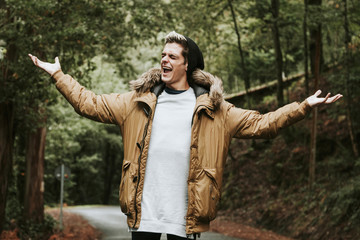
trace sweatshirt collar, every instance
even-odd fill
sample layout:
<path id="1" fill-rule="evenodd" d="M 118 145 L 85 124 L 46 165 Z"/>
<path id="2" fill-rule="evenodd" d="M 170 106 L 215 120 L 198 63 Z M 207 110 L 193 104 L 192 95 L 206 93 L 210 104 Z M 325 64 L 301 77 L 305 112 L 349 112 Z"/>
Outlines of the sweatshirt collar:
<path id="1" fill-rule="evenodd" d="M 194 90 L 194 91 L 196 98 L 204 94 L 208 94 L 209 92 L 208 90 L 196 84 L 191 84 L 191 86 Z M 154 86 L 151 90 L 155 95 L 157 97 L 162 93 L 166 86 L 165 83 L 161 82 L 160 83 Z"/>

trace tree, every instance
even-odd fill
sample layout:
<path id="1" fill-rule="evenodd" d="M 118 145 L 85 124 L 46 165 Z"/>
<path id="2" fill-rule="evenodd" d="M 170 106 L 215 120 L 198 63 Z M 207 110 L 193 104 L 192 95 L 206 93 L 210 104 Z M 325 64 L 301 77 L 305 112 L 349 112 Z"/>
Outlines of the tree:
<path id="1" fill-rule="evenodd" d="M 46 127 L 42 126 L 37 129 L 29 134 L 27 139 L 26 150 L 26 174 L 25 172 L 26 180 L 24 206 L 24 219 L 34 221 L 32 222 L 40 223 L 44 220 L 44 202 L 43 198 L 44 188 L 44 182 L 43 178 L 44 174 L 44 155 L 45 149 Z"/>
<path id="2" fill-rule="evenodd" d="M 322 27 L 321 23 L 322 17 L 322 12 L 321 8 L 322 0 L 308 0 L 308 4 L 311 11 L 310 12 L 310 17 L 311 23 L 309 27 L 310 35 L 309 49 L 310 53 L 310 61 L 311 71 L 314 76 L 316 70 L 315 67 L 316 64 L 319 64 L 319 71 L 321 71 L 324 60 L 323 59 L 323 53 L 322 46 L 323 48 L 322 39 Z M 318 59 L 319 61 L 320 62 L 316 63 Z"/>
<path id="3" fill-rule="evenodd" d="M 314 90 L 318 89 L 320 77 L 321 67 L 322 44 L 321 23 L 316 21 L 310 31 L 311 40 L 310 44 L 311 60 L 311 65 L 312 73 L 314 77 L 314 82 L 313 86 Z M 317 117 L 318 109 L 314 107 L 313 111 L 311 129 L 310 153 L 309 166 L 309 185 L 311 189 L 315 181 L 316 154 L 317 127 Z M 321 7 L 321 0 L 309 0 L 309 4 L 319 6 Z"/>
<path id="4" fill-rule="evenodd" d="M 1 195 L 0 200 L 0 234 L 3 229 L 3 224 L 5 213 L 6 202 L 8 187 L 8 181 L 10 170 L 12 169 L 14 134 L 14 114 L 15 110 L 13 100 L 1 99 L 0 104 L 0 167 L 1 165 L 0 174 L 0 191 Z M 6 64 L 1 58 L 1 74 L 0 89 L 5 89 L 6 86 L 11 85 L 13 77 L 13 71 L 9 68 L 9 64 Z M 6 53 L 6 58 L 13 62 L 16 58 L 16 47 L 14 44 L 10 44 Z M 12 24 L 14 20 L 10 15 L 10 11 L 6 11 L 4 15 L 4 22 L 8 24 Z M 0 0 L 0 10 L 6 10 L 6 4 L 4 0 Z"/>
<path id="5" fill-rule="evenodd" d="M 356 135 L 354 133 L 352 111 L 351 112 L 351 107 L 353 104 L 351 98 L 349 82 L 350 82 L 350 70 L 351 52 L 349 48 L 350 48 L 351 42 L 351 36 L 349 30 L 348 11 L 347 0 L 343 0 L 344 16 L 344 22 L 345 42 L 344 40 L 345 50 L 344 62 L 345 76 L 344 83 L 346 95 L 346 110 L 347 120 L 350 138 L 353 152 L 355 157 L 359 156 L 357 143 L 356 139 Z"/>
<path id="6" fill-rule="evenodd" d="M 273 17 L 272 24 L 272 30 L 274 46 L 276 58 L 277 82 L 277 94 L 278 106 L 282 106 L 284 104 L 283 87 L 283 79 L 282 75 L 283 69 L 283 60 L 280 41 L 280 35 L 278 26 L 279 14 L 279 10 L 280 6 L 279 0 L 271 0 L 271 12 Z"/>
<path id="7" fill-rule="evenodd" d="M 310 0 L 304 0 L 304 8 L 303 27 L 303 33 L 304 51 L 304 64 L 305 82 L 305 90 L 307 95 L 309 95 L 309 80 L 308 61 L 308 40 L 307 33 L 308 29 L 307 25 L 308 17 L 308 1 Z"/>
<path id="8" fill-rule="evenodd" d="M 2 216 L 0 219 L 0 234 L 3 229 L 3 224 L 5 213 L 7 195 L 8 187 L 8 182 L 9 174 L 12 168 L 12 157 L 14 137 L 13 128 L 14 121 L 13 108 L 13 103 L 0 103 L 0 125 L 3 126 L 4 131 L 0 131 L 0 167 L 1 165 L 0 172 L 0 216 Z"/>

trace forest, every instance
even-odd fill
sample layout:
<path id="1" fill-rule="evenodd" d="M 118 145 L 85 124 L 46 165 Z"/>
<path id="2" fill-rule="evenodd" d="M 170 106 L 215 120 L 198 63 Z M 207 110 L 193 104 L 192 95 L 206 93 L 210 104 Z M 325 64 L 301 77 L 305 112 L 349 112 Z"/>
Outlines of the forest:
<path id="1" fill-rule="evenodd" d="M 218 213 L 234 221 L 276 232 L 294 239 L 360 239 L 360 160 L 359 156 L 360 124 L 360 96 L 360 2 L 355 0 L 191 0 L 132 0 L 126 1 L 104 0 L 0 0 L 0 232 L 19 226 L 22 238 L 45 239 L 45 232 L 53 227 L 53 220 L 43 212 L 45 208 L 59 206 L 60 184 L 53 172 L 62 163 L 72 171 L 66 180 L 64 202 L 68 205 L 117 204 L 123 154 L 123 146 L 118 126 L 101 124 L 80 117 L 56 89 L 51 78 L 32 64 L 28 52 L 50 62 L 59 57 L 63 71 L 71 75 L 87 88 L 99 94 L 115 92 L 120 93 L 129 91 L 128 83 L 150 68 L 159 66 L 165 35 L 174 30 L 193 39 L 204 53 L 205 70 L 221 78 L 227 99 L 238 107 L 257 110 L 266 113 L 292 101 L 301 101 L 319 89 L 326 93 L 342 93 L 344 97 L 333 105 L 314 109 L 305 120 L 281 131 L 275 139 L 267 140 L 233 139 L 228 156 Z M 267 91 L 259 91 L 260 86 Z"/>

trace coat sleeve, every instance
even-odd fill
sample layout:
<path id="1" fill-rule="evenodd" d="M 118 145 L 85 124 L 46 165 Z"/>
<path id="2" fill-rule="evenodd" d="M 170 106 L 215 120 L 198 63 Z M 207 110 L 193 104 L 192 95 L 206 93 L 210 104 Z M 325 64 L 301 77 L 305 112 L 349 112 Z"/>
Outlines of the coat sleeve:
<path id="1" fill-rule="evenodd" d="M 303 119 L 312 109 L 306 100 L 301 103 L 295 102 L 284 106 L 280 108 L 273 112 L 270 112 L 266 114 L 261 114 L 256 111 L 246 110 L 229 105 L 228 110 L 227 119 L 226 123 L 230 134 L 232 137 L 241 138 L 272 138 L 277 135 L 279 130 L 290 125 L 295 123 Z"/>
<path id="2" fill-rule="evenodd" d="M 124 94 L 109 94 L 97 95 L 91 91 L 87 90 L 68 74 L 64 74 L 62 71 L 58 71 L 52 76 L 56 83 L 56 87 L 60 92 L 67 100 L 73 107 L 76 112 L 80 115 L 99 122 L 108 123 L 122 124 L 126 114 L 128 107 L 126 103 L 126 99 L 130 93 Z"/>

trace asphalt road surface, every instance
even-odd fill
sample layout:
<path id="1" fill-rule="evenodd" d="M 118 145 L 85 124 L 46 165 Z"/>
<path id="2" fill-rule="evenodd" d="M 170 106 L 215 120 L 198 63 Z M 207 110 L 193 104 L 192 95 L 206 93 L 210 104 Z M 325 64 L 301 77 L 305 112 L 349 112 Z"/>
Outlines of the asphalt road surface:
<path id="1" fill-rule="evenodd" d="M 72 212 L 80 215 L 90 222 L 92 225 L 103 233 L 103 240 L 131 240 L 131 235 L 128 231 L 128 228 L 126 222 L 126 216 L 123 214 L 118 206 L 88 206 L 84 207 L 77 207 L 65 208 L 64 211 Z M 225 236 L 217 233 L 205 232 L 207 233 L 202 233 L 200 238 L 197 239 L 201 240 L 239 240 L 238 238 L 234 238 Z M 166 240 L 166 235 L 162 233 L 162 240 Z"/>

